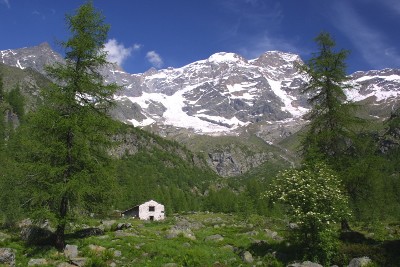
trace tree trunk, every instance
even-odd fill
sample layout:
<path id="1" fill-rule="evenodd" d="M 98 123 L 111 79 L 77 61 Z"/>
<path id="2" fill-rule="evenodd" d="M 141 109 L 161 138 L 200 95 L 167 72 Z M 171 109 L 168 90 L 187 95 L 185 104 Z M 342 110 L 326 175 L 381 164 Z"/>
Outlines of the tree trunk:
<path id="1" fill-rule="evenodd" d="M 68 200 L 65 194 L 62 198 L 60 206 L 60 216 L 59 220 L 60 220 L 56 230 L 55 245 L 56 249 L 60 252 L 64 250 L 65 246 L 65 227 L 66 223 L 65 219 L 67 214 L 68 204 Z"/>
<path id="2" fill-rule="evenodd" d="M 350 232 L 351 230 L 351 229 L 347 220 L 348 219 L 342 219 L 341 222 L 341 231 L 344 232 Z"/>

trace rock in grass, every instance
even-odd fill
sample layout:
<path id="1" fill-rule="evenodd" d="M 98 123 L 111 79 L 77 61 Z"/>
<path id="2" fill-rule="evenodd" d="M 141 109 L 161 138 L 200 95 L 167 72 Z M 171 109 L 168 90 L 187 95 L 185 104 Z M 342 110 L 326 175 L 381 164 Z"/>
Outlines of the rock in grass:
<path id="1" fill-rule="evenodd" d="M 76 266 L 82 267 L 83 265 L 84 267 L 87 261 L 87 258 L 81 257 L 83 258 L 75 258 L 71 259 L 71 263 Z"/>
<path id="2" fill-rule="evenodd" d="M 219 234 L 214 234 L 216 235 L 212 235 L 205 238 L 205 241 L 213 241 L 217 242 L 222 241 L 225 239 Z"/>
<path id="3" fill-rule="evenodd" d="M 60 263 L 56 266 L 59 267 L 76 267 L 76 265 L 72 265 L 72 264 L 65 262 L 61 262 L 63 263 Z"/>
<path id="4" fill-rule="evenodd" d="M 176 238 L 181 235 L 186 238 L 193 240 L 196 240 L 196 238 L 194 234 L 191 230 L 192 229 L 177 229 L 173 228 L 169 230 L 166 236 L 167 239 L 171 239 Z"/>
<path id="5" fill-rule="evenodd" d="M 132 224 L 130 223 L 118 223 L 116 227 L 116 230 L 121 230 L 128 229 L 132 227 Z"/>
<path id="6" fill-rule="evenodd" d="M 252 263 L 254 260 L 252 254 L 248 251 L 244 251 L 241 255 L 241 257 L 243 261 L 243 262 L 248 263 Z"/>
<path id="7" fill-rule="evenodd" d="M 68 259 L 75 258 L 78 256 L 78 247 L 75 245 L 69 245 L 67 244 L 64 250 L 64 253 L 65 257 L 70 258 Z"/>
<path id="8" fill-rule="evenodd" d="M 103 253 L 106 249 L 107 248 L 100 246 L 91 244 L 87 247 L 89 247 L 89 249 L 97 254 Z"/>
<path id="9" fill-rule="evenodd" d="M 371 259 L 367 257 L 363 257 L 359 258 L 353 258 L 350 262 L 348 266 L 349 267 L 360 267 L 365 266 L 371 262 Z"/>
<path id="10" fill-rule="evenodd" d="M 293 263 L 288 265 L 287 267 L 323 267 L 323 266 L 317 263 L 316 263 L 309 261 L 305 261 L 301 263 Z"/>
<path id="11" fill-rule="evenodd" d="M 98 227 L 104 231 L 108 231 L 111 230 L 112 226 L 116 223 L 116 220 L 103 220 L 102 222 L 101 220 L 101 225 Z"/>
<path id="12" fill-rule="evenodd" d="M 47 260 L 42 258 L 38 259 L 33 259 L 33 258 L 29 260 L 28 265 L 29 266 L 37 266 L 48 265 L 48 264 Z"/>
<path id="13" fill-rule="evenodd" d="M 15 266 L 15 253 L 13 249 L 9 248 L 0 248 L 0 264 L 5 264 L 7 267 L 7 265 L 13 267 Z"/>

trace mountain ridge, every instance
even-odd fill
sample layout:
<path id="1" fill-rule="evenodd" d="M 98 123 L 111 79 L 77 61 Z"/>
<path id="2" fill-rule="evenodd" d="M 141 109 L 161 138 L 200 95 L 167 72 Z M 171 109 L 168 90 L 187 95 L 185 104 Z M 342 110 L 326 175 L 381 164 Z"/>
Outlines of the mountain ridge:
<path id="1" fill-rule="evenodd" d="M 223 176 L 239 175 L 270 160 L 280 159 L 291 165 L 295 163 L 294 153 L 279 146 L 280 142 L 297 132 L 308 122 L 302 117 L 309 109 L 306 95 L 301 94 L 301 89 L 308 79 L 298 71 L 297 64 L 303 64 L 301 58 L 295 54 L 278 51 L 267 51 L 257 58 L 249 60 L 235 53 L 223 52 L 216 53 L 205 59 L 194 62 L 178 68 L 169 68 L 157 70 L 153 68 L 143 73 L 129 74 L 113 63 L 101 71 L 107 82 L 115 82 L 123 88 L 115 96 L 117 104 L 111 115 L 122 122 L 146 129 L 163 137 L 181 142 L 196 152 L 202 152 L 208 160 L 208 164 L 219 174 Z M 375 120 L 382 120 L 389 116 L 391 111 L 398 103 L 400 96 L 400 69 L 384 69 L 382 70 L 358 71 L 348 76 L 350 85 L 354 87 L 347 92 L 348 99 L 355 101 L 363 106 L 363 116 Z M 62 57 L 51 49 L 46 43 L 32 48 L 0 51 L 0 62 L 22 68 L 32 68 L 44 74 L 44 65 L 63 61 Z M 195 145 L 200 140 L 195 136 L 207 136 L 208 142 L 201 141 L 202 145 Z M 223 136 L 235 137 L 228 142 L 218 143 Z M 262 143 L 263 151 L 249 152 Z"/>

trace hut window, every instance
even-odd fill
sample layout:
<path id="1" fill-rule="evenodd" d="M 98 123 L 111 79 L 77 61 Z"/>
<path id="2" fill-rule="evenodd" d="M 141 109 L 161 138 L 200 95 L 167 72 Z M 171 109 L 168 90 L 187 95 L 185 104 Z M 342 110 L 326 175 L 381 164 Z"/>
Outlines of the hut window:
<path id="1" fill-rule="evenodd" d="M 155 206 L 149 206 L 149 211 L 152 212 L 150 211 L 155 211 Z"/>

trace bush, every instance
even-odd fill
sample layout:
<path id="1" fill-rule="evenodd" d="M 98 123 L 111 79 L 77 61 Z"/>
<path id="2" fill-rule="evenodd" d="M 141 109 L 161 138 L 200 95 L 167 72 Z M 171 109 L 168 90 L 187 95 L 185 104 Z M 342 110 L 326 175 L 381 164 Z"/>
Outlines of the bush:
<path id="1" fill-rule="evenodd" d="M 286 209 L 286 213 L 292 223 L 296 223 L 298 226 L 291 230 L 289 236 L 289 240 L 300 248 L 304 257 L 309 260 L 316 261 L 326 264 L 329 264 L 338 246 L 338 237 L 334 225 L 343 219 L 349 216 L 348 199 L 343 193 L 342 187 L 339 179 L 336 174 L 323 163 L 318 163 L 314 165 L 306 165 L 301 169 L 289 169 L 278 174 L 266 195 L 273 203 L 278 202 L 282 203 Z"/>

